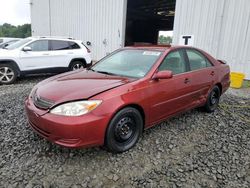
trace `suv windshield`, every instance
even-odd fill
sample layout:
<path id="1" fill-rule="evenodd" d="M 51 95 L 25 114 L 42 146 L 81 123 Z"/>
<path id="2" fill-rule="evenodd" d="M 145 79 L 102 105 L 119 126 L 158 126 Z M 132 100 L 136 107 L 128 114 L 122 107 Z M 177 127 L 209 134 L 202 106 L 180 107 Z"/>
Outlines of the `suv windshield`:
<path id="1" fill-rule="evenodd" d="M 13 44 L 12 44 L 5 48 L 6 49 L 11 50 L 16 49 L 33 40 L 29 38 L 24 38 L 26 39 L 23 39 Z"/>
<path id="2" fill-rule="evenodd" d="M 129 49 L 127 50 L 123 50 L 113 54 L 113 55 L 107 57 L 102 60 L 94 66 L 93 66 L 91 70 L 93 71 L 102 73 L 107 74 L 123 76 L 129 77 L 140 78 L 144 77 L 149 71 L 154 64 L 158 59 L 161 55 L 163 53 L 158 51 L 140 50 L 133 50 Z"/>

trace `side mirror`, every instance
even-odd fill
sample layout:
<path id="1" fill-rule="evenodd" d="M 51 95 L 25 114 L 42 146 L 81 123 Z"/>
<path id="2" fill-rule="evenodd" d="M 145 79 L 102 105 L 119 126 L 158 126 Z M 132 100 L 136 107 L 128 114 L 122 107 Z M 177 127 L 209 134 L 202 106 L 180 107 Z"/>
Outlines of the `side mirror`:
<path id="1" fill-rule="evenodd" d="M 23 49 L 24 52 L 32 51 L 31 47 L 27 46 L 26 45 Z"/>
<path id="2" fill-rule="evenodd" d="M 169 79 L 173 77 L 173 75 L 172 71 L 162 71 L 155 73 L 155 75 L 153 77 L 154 80 L 165 79 Z"/>

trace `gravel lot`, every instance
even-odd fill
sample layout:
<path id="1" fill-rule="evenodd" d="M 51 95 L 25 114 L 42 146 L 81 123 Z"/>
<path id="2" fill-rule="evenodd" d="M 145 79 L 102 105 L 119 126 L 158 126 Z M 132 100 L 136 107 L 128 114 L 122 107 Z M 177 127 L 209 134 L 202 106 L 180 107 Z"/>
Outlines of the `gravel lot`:
<path id="1" fill-rule="evenodd" d="M 0 187 L 48 187 L 128 187 L 233 187 L 249 187 L 250 183 L 250 99 L 244 96 L 238 97 L 230 90 L 222 99 L 220 109 L 210 115 L 198 109 L 186 113 L 170 120 L 160 125 L 145 131 L 142 138 L 137 146 L 128 152 L 116 155 L 107 152 L 99 148 L 72 150 L 57 146 L 37 136 L 29 127 L 25 115 L 23 102 L 33 86 L 46 77 L 33 77 L 20 80 L 17 84 L 9 86 L 0 86 L 0 183 Z"/>

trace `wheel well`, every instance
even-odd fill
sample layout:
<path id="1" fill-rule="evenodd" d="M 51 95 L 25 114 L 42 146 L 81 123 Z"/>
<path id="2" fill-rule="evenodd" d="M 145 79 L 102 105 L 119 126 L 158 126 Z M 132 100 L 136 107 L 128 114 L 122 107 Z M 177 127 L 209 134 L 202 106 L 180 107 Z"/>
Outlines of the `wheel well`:
<path id="1" fill-rule="evenodd" d="M 1 62 L 0 60 L 0 64 L 9 64 L 16 68 L 18 75 L 19 77 L 21 72 L 19 67 L 15 61 L 11 60 L 2 60 Z"/>
<path id="2" fill-rule="evenodd" d="M 124 106 L 121 108 L 117 110 L 115 114 L 119 112 L 120 111 L 125 108 L 130 107 L 137 109 L 140 113 L 142 117 L 143 121 L 143 125 L 145 129 L 145 114 L 144 110 L 140 105 L 136 104 L 130 104 L 125 106 Z"/>
<path id="3" fill-rule="evenodd" d="M 108 127 L 110 123 L 116 114 L 120 111 L 125 108 L 130 107 L 137 109 L 141 115 L 143 120 L 143 129 L 145 129 L 145 114 L 143 109 L 140 105 L 134 104 L 128 104 L 130 105 L 123 106 L 116 111 L 113 115 L 111 119 L 110 119 L 105 131 L 104 142 L 105 144 L 106 142 L 106 136 Z"/>
<path id="4" fill-rule="evenodd" d="M 222 93 L 222 84 L 221 83 L 217 83 L 216 86 L 218 86 L 220 90 L 220 96 Z"/>
<path id="5" fill-rule="evenodd" d="M 73 62 L 78 61 L 82 62 L 85 66 L 87 65 L 86 60 L 83 58 L 74 58 L 76 59 L 72 59 L 69 65 L 69 68 L 71 66 Z"/>

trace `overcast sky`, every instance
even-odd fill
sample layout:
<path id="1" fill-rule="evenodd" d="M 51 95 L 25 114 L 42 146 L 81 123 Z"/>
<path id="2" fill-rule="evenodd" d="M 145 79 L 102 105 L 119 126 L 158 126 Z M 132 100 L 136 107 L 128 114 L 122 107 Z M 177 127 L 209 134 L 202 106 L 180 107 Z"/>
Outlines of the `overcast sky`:
<path id="1" fill-rule="evenodd" d="M 26 23 L 30 23 L 30 3 L 29 5 L 30 0 L 0 0 L 0 25 L 2 25 L 4 23 L 9 23 L 13 25 L 22 25 Z"/>
<path id="2" fill-rule="evenodd" d="M 160 31 L 159 33 L 159 37 L 161 35 L 168 37 L 167 36 L 173 37 L 173 31 Z"/>

